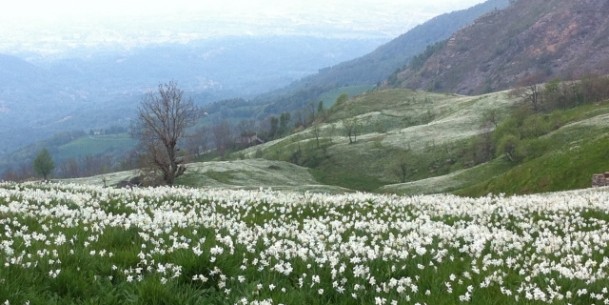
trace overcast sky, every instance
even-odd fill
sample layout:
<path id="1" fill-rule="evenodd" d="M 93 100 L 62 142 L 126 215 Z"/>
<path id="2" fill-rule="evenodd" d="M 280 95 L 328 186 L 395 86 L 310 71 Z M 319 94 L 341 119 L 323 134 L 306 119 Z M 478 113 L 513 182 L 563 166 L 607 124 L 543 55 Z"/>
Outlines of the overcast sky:
<path id="1" fill-rule="evenodd" d="M 17 0 L 0 4 L 0 49 L 15 48 L 54 43 L 110 42 L 123 42 L 134 41 L 138 43 L 153 39 L 195 39 L 213 36 L 230 35 L 283 34 L 289 33 L 302 34 L 334 33 L 385 37 L 394 37 L 436 15 L 472 6 L 485 0 L 257 0 L 224 0 L 218 1 L 192 0 Z"/>

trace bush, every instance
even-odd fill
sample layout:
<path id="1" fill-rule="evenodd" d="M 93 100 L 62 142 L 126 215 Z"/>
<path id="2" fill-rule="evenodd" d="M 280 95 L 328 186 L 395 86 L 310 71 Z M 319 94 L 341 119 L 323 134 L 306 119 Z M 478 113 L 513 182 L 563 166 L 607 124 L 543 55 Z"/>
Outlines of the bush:
<path id="1" fill-rule="evenodd" d="M 535 138 L 546 134 L 553 130 L 551 122 L 547 116 L 533 115 L 526 118 L 522 123 L 520 127 L 520 134 L 522 138 Z"/>
<path id="2" fill-rule="evenodd" d="M 525 150 L 519 137 L 512 134 L 508 134 L 501 138 L 498 144 L 497 154 L 503 154 L 511 162 L 517 163 L 524 159 L 525 155 Z"/>

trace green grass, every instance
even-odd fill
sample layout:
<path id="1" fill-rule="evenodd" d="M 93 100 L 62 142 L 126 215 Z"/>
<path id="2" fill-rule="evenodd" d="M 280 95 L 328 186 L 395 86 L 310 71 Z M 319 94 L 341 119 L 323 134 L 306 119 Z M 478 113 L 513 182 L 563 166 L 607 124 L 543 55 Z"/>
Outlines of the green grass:
<path id="1" fill-rule="evenodd" d="M 116 155 L 124 154 L 135 146 L 135 141 L 127 134 L 117 134 L 113 135 L 108 135 L 86 136 L 73 141 L 59 147 L 57 154 L 63 159 L 76 158 L 83 157 L 87 155 L 96 155 L 104 153 L 112 153 Z"/>
<path id="2" fill-rule="evenodd" d="M 223 158 L 234 161 L 219 161 L 219 156 L 209 155 L 194 163 L 184 176 L 177 180 L 178 184 L 195 187 L 218 187 L 247 188 L 270 187 L 283 189 L 339 192 L 349 190 L 388 192 L 407 194 L 450 192 L 468 195 L 483 195 L 487 193 L 525 193 L 576 188 L 589 186 L 591 173 L 606 171 L 604 156 L 590 144 L 609 131 L 609 102 L 585 105 L 551 112 L 531 115 L 517 131 L 510 130 L 511 126 L 502 122 L 518 121 L 513 110 L 517 100 L 504 91 L 477 96 L 465 96 L 398 89 L 368 91 L 341 104 L 327 109 L 325 121 L 318 123 L 319 143 L 310 128 L 267 143 L 240 151 L 230 152 Z M 484 118 L 490 111 L 494 113 L 499 124 L 495 138 L 506 132 L 515 132 L 521 139 L 522 164 L 507 162 L 503 155 L 497 154 L 491 162 L 475 165 L 473 144 L 481 132 Z M 354 118 L 357 122 L 357 142 L 350 144 L 344 128 Z M 113 138 L 88 139 L 98 144 L 97 150 L 113 142 Z M 65 148 L 74 152 L 79 147 L 76 142 Z M 404 164 L 406 169 L 406 176 L 402 178 L 398 170 Z M 343 91 L 337 90 L 326 98 L 330 100 Z M 352 87 L 353 93 L 362 92 L 366 88 Z M 586 165 L 577 160 L 581 157 L 591 164 Z M 98 184 L 103 180 L 96 176 L 94 183 Z M 115 181 L 118 176 L 108 177 L 108 181 Z"/>
<path id="3" fill-rule="evenodd" d="M 325 171 L 313 169 L 312 168 L 311 173 L 319 182 L 329 185 L 333 185 L 342 187 L 353 190 L 368 191 L 374 191 L 385 184 L 374 177 L 363 175 L 355 175 L 351 172 L 347 170 L 341 171 Z"/>
<path id="4" fill-rule="evenodd" d="M 387 185 L 379 189 L 383 192 L 405 195 L 445 193 L 454 192 L 493 178 L 509 170 L 512 166 L 504 158 L 499 158 L 492 161 L 473 167 L 457 171 L 444 175 L 417 180 L 410 182 L 398 184 Z"/>
<path id="5" fill-rule="evenodd" d="M 319 126 L 320 141 L 318 146 L 313 132 L 309 129 L 285 137 L 244 151 L 239 154 L 248 158 L 257 157 L 294 163 L 311 169 L 314 176 L 321 183 L 365 191 L 375 191 L 385 185 L 399 183 L 401 178 L 394 172 L 401 162 L 408 163 L 407 181 L 419 180 L 435 176 L 440 176 L 469 167 L 464 147 L 479 132 L 483 113 L 494 108 L 501 115 L 508 111 L 507 105 L 512 103 L 505 92 L 473 97 L 432 93 L 402 89 L 390 89 L 367 92 L 329 110 L 327 120 Z M 346 120 L 357 118 L 358 140 L 350 144 L 345 131 Z"/>
<path id="6" fill-rule="evenodd" d="M 311 174 L 307 168 L 292 164 L 287 162 L 266 160 L 262 159 L 246 159 L 248 160 L 216 161 L 190 164 L 186 173 L 177 179 L 177 184 L 195 187 L 222 187 L 252 189 L 263 188 L 284 189 L 288 189 L 296 191 L 309 191 L 328 192 L 333 193 L 346 191 L 346 189 L 325 184 L 319 181 Z"/>
<path id="7" fill-rule="evenodd" d="M 319 100 L 323 102 L 325 108 L 331 107 L 337 99 L 341 94 L 346 94 L 350 96 L 356 96 L 361 94 L 374 88 L 374 86 L 365 85 L 361 86 L 350 86 L 333 89 L 333 90 L 326 92 L 319 96 Z"/>
<path id="8" fill-rule="evenodd" d="M 493 110 L 501 130 L 501 122 L 511 120 L 516 99 L 504 91 L 471 97 L 400 89 L 390 89 L 367 92 L 331 109 L 326 121 L 319 126 L 321 145 L 317 147 L 312 131 L 308 129 L 278 140 L 244 151 L 243 157 L 261 156 L 267 159 L 292 162 L 309 168 L 317 181 L 356 190 L 388 192 L 407 194 L 450 192 L 467 195 L 483 195 L 489 192 L 515 194 L 589 187 L 591 174 L 608 170 L 602 150 L 595 151 L 595 146 L 603 146 L 598 138 L 609 132 L 609 102 L 584 105 L 531 116 L 518 133 L 522 133 L 523 164 L 510 163 L 501 154 L 490 162 L 473 166 L 473 144 L 481 130 L 484 116 Z M 345 132 L 345 123 L 356 118 L 358 125 L 358 141 L 350 145 Z M 399 164 L 407 164 L 406 183 L 400 183 Z"/>
<path id="9" fill-rule="evenodd" d="M 464 189 L 456 193 L 471 196 L 478 196 L 490 193 L 520 194 L 566 190 L 590 187 L 592 175 L 596 173 L 601 173 L 609 170 L 609 139 L 605 136 L 599 139 L 585 140 L 577 145 L 569 147 L 567 144 L 563 149 L 551 151 L 539 157 L 519 165 L 499 176 Z"/>
<path id="10" fill-rule="evenodd" d="M 375 91 L 358 96 L 341 105 L 335 105 L 332 109 L 332 113 L 329 118 L 330 122 L 363 114 L 373 112 L 386 112 L 400 116 L 408 115 L 414 111 L 422 112 L 433 107 L 433 102 L 436 102 L 452 98 L 453 96 L 449 95 L 402 89 L 388 89 L 386 90 Z"/>

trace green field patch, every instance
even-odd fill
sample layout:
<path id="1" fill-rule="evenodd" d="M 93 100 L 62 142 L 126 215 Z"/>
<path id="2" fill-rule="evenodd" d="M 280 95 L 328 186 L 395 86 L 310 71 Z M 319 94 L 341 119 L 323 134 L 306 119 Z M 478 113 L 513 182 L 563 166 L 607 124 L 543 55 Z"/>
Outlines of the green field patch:
<path id="1" fill-rule="evenodd" d="M 58 147 L 58 151 L 57 153 L 62 159 L 77 158 L 92 155 L 105 154 L 110 153 L 114 155 L 122 155 L 135 147 L 135 140 L 127 134 L 113 134 L 111 135 L 107 135 L 85 136 L 73 141 Z"/>

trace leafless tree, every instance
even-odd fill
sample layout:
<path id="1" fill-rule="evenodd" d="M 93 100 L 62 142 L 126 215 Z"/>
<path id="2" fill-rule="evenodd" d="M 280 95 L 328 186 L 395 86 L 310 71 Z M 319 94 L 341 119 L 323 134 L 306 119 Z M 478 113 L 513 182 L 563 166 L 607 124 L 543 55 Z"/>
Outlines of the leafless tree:
<path id="1" fill-rule="evenodd" d="M 71 158 L 67 160 L 66 160 L 59 164 L 59 170 L 61 177 L 68 178 L 82 177 L 81 176 L 80 171 L 80 166 L 75 158 Z"/>
<path id="2" fill-rule="evenodd" d="M 360 127 L 358 121 L 355 118 L 344 121 L 345 132 L 347 136 L 349 139 L 349 144 L 352 144 L 357 142 L 357 136 Z"/>
<path id="3" fill-rule="evenodd" d="M 534 74 L 524 78 L 518 82 L 518 87 L 510 92 L 510 95 L 513 96 L 520 97 L 524 101 L 530 104 L 534 112 L 538 112 L 541 111 L 541 86 L 537 84 L 542 83 L 542 78 L 539 74 Z"/>
<path id="4" fill-rule="evenodd" d="M 9 168 L 5 170 L 2 176 L 2 178 L 0 178 L 0 181 L 12 181 L 17 182 L 21 180 L 21 178 L 17 172 L 11 168 Z"/>
<path id="5" fill-rule="evenodd" d="M 313 125 L 312 130 L 314 137 L 315 135 L 316 143 L 316 147 L 319 148 L 320 148 L 320 138 L 321 132 L 320 128 L 319 123 L 314 122 Z"/>
<path id="6" fill-rule="evenodd" d="M 138 116 L 132 133 L 139 141 L 147 165 L 157 169 L 162 176 L 163 182 L 169 185 L 173 185 L 176 178 L 184 173 L 187 168 L 183 165 L 183 161 L 178 155 L 178 143 L 185 135 L 186 130 L 194 125 L 199 117 L 200 113 L 191 99 L 185 99 L 182 90 L 178 88 L 176 82 L 171 82 L 164 84 L 159 84 L 157 92 L 152 92 L 143 99 L 138 109 Z"/>

